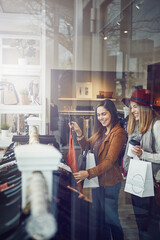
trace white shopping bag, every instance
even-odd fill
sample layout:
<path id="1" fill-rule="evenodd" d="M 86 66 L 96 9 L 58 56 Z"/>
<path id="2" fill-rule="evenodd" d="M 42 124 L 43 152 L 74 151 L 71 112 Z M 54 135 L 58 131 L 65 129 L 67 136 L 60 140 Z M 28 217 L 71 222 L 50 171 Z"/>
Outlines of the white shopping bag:
<path id="1" fill-rule="evenodd" d="M 83 188 L 94 188 L 99 187 L 99 184 L 98 177 L 95 177 L 93 178 L 89 180 L 90 179 L 85 179 L 84 181 Z M 90 169 L 96 166 L 94 154 L 92 153 L 87 153 L 86 162 L 86 170 Z"/>
<path id="2" fill-rule="evenodd" d="M 151 162 L 141 161 L 142 160 L 131 159 L 130 161 L 129 168 L 126 181 L 125 187 L 124 191 L 128 192 L 134 195 L 141 197 L 145 197 L 154 196 L 154 187 L 153 178 L 152 167 Z"/>

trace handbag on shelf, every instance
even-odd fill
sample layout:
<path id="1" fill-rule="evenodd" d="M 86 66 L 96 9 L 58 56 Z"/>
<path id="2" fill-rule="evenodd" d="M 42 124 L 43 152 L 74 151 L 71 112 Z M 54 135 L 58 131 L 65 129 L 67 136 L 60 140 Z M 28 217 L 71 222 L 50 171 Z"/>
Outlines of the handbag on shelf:
<path id="1" fill-rule="evenodd" d="M 0 82 L 0 85 L 4 87 L 0 90 L 3 90 L 3 101 L 2 103 L 6 105 L 15 105 L 19 103 L 19 99 L 16 91 L 15 88 L 14 84 L 13 84 L 9 82 Z"/>
<path id="2" fill-rule="evenodd" d="M 130 162 L 127 177 L 124 191 L 128 192 L 134 195 L 141 197 L 145 197 L 154 196 L 154 189 L 153 178 L 152 167 L 151 162 L 144 161 L 133 159 L 130 160 Z"/>
<path id="3" fill-rule="evenodd" d="M 155 200 L 158 206 L 160 206 L 160 182 L 157 182 L 154 176 L 153 176 L 155 191 Z"/>

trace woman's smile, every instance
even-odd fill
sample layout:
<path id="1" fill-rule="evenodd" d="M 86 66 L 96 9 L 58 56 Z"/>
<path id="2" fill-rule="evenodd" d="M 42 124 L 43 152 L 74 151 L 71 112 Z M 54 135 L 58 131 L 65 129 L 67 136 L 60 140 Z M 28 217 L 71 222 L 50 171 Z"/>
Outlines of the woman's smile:
<path id="1" fill-rule="evenodd" d="M 97 117 L 99 121 L 102 125 L 102 126 L 107 127 L 107 128 L 111 126 L 111 116 L 110 112 L 106 110 L 103 106 L 101 106 L 97 108 Z"/>

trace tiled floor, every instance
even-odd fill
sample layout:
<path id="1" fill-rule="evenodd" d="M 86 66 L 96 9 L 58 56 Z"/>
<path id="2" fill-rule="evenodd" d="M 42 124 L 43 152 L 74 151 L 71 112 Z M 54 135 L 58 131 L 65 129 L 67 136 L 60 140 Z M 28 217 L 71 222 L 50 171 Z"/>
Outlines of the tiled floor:
<path id="1" fill-rule="evenodd" d="M 121 190 L 119 197 L 119 215 L 122 226 L 124 231 L 125 239 L 126 240 L 138 240 L 138 234 L 137 227 L 133 210 L 131 201 L 130 194 L 124 192 L 124 186 L 125 182 L 123 182 Z"/>
<path id="2" fill-rule="evenodd" d="M 123 182 L 122 185 L 119 197 L 119 215 L 123 230 L 124 230 L 124 240 L 139 240 L 138 234 L 137 227 L 134 214 L 133 211 L 130 195 L 131 194 L 127 194 L 129 193 L 124 192 L 124 188 L 125 182 Z M 88 196 L 91 200 L 91 192 L 86 189 L 86 191 L 84 188 L 84 194 Z"/>

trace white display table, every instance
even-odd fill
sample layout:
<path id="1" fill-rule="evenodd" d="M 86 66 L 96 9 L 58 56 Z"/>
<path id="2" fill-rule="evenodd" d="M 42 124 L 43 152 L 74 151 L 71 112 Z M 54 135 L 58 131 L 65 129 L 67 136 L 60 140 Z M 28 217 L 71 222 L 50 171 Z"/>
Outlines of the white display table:
<path id="1" fill-rule="evenodd" d="M 2 138 L 0 133 L 0 148 L 4 148 L 9 146 L 12 142 L 12 135 L 10 135 L 7 137 Z"/>
<path id="2" fill-rule="evenodd" d="M 12 135 L 10 135 L 7 137 L 2 138 L 0 133 L 0 148 L 2 149 L 8 147 L 12 142 Z M 0 160 L 3 156 L 5 151 L 3 150 L 1 150 L 0 153 Z"/>

